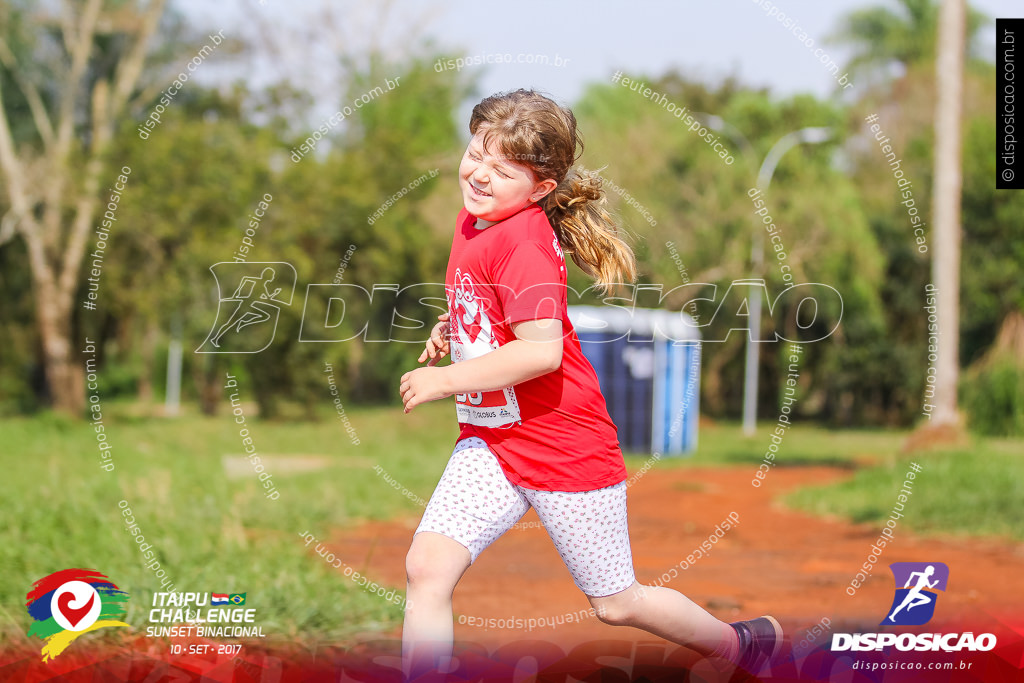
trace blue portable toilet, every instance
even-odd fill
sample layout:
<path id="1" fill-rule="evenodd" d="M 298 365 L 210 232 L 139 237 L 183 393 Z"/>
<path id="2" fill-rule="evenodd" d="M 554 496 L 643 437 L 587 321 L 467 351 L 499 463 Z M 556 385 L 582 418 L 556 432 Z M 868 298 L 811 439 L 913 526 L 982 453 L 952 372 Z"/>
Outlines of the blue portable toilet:
<path id="1" fill-rule="evenodd" d="M 623 451 L 669 455 L 680 455 L 692 452 L 697 444 L 701 350 L 699 331 L 696 324 L 686 313 L 655 309 L 629 309 L 612 306 L 568 306 L 569 318 L 580 340 L 583 353 L 595 369 L 611 418 L 618 428 L 618 437 Z"/>

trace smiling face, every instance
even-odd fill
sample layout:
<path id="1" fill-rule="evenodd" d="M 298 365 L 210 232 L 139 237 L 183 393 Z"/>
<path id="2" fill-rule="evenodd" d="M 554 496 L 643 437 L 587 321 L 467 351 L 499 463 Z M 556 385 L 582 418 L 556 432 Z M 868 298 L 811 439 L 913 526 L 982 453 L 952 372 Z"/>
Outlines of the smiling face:
<path id="1" fill-rule="evenodd" d="M 484 228 L 511 216 L 542 198 L 558 185 L 552 178 L 538 181 L 528 167 L 503 156 L 497 149 L 497 144 L 492 140 L 485 151 L 484 138 L 487 128 L 482 126 L 470 141 L 459 168 L 459 181 L 466 210 L 477 219 L 477 228 Z"/>

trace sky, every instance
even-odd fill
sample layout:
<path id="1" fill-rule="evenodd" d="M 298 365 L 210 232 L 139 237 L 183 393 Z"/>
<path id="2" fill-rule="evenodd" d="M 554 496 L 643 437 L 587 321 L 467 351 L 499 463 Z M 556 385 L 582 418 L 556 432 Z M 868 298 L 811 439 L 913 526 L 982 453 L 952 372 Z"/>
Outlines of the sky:
<path id="1" fill-rule="evenodd" d="M 340 80 L 333 54 L 342 51 L 359 56 L 372 46 L 395 58 L 409 53 L 411 46 L 429 43 L 446 52 L 495 61 L 509 58 L 525 62 L 464 67 L 481 77 L 480 95 L 524 86 L 538 88 L 571 105 L 590 81 L 608 81 L 616 71 L 654 77 L 674 68 L 700 80 L 713 81 L 734 74 L 745 84 L 769 88 L 779 96 L 807 92 L 826 98 L 841 92 L 835 78 L 812 51 L 819 48 L 841 66 L 849 57 L 849 50 L 828 41 L 846 14 L 855 9 L 879 4 L 894 6 L 893 0 L 656 0 L 519 0 L 502 4 L 477 0 L 399 0 L 370 3 L 333 0 L 224 0 L 215 4 L 204 0 L 178 0 L 175 4 L 195 25 L 236 34 L 259 35 L 269 54 L 245 76 L 255 84 L 278 75 L 305 86 L 320 97 L 318 107 L 328 112 L 337 108 Z M 1024 3 L 1013 0 L 972 0 L 972 5 L 991 16 L 1024 16 Z M 985 32 L 985 49 L 994 53 L 994 25 Z M 777 14 L 793 20 L 790 30 Z"/>

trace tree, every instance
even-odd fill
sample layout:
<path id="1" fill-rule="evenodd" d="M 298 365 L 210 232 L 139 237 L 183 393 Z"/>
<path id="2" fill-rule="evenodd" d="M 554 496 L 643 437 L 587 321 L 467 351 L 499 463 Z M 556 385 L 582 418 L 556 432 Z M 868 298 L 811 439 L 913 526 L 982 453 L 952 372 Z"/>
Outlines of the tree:
<path id="1" fill-rule="evenodd" d="M 77 360 L 72 331 L 73 302 L 91 227 L 99 210 L 101 187 L 108 181 L 107 158 L 116 124 L 129 107 L 166 0 L 155 0 L 135 6 L 106 7 L 102 0 L 89 0 L 81 3 L 65 3 L 59 15 L 48 15 L 36 8 L 38 55 L 57 54 L 56 58 L 23 64 L 12 47 L 13 27 L 23 26 L 28 12 L 16 4 L 1 6 L 8 28 L 0 37 L 0 65 L 17 85 L 30 113 L 37 141 L 18 143 L 8 118 L 7 93 L 0 89 L 0 171 L 9 208 L 5 221 L 25 241 L 47 384 L 55 409 L 78 416 L 84 408 L 84 370 Z"/>
<path id="2" fill-rule="evenodd" d="M 831 37 L 832 42 L 853 46 L 855 52 L 847 66 L 853 72 L 868 76 L 881 73 L 905 72 L 917 64 L 930 62 L 936 54 L 940 14 L 939 5 L 933 0 L 897 0 L 895 9 L 885 6 L 874 6 L 853 11 L 843 19 L 843 28 Z M 976 39 L 980 29 L 988 20 L 987 16 L 969 7 L 964 18 L 970 54 L 980 54 Z"/>
<path id="3" fill-rule="evenodd" d="M 876 379 L 885 375 L 873 362 L 875 348 L 882 345 L 883 307 L 879 295 L 883 259 L 860 205 L 857 186 L 832 164 L 832 152 L 842 137 L 845 114 L 834 105 L 803 95 L 778 101 L 766 92 L 743 87 L 730 79 L 714 88 L 674 73 L 640 79 L 675 105 L 716 116 L 729 125 L 713 131 L 736 159 L 725 163 L 717 151 L 660 103 L 658 96 L 646 97 L 618 85 L 592 85 L 574 108 L 587 144 L 582 162 L 588 169 L 602 169 L 609 203 L 637 252 L 641 284 L 661 284 L 665 299 L 644 295 L 636 304 L 696 312 L 705 339 L 727 339 L 704 345 L 701 392 L 706 413 L 729 414 L 741 401 L 743 333 L 726 334 L 736 321 L 727 313 L 710 319 L 730 282 L 749 274 L 750 240 L 755 208 L 748 193 L 755 183 L 756 166 L 781 135 L 806 126 L 828 126 L 838 131 L 833 142 L 803 147 L 782 159 L 767 196 L 771 217 L 783 237 L 784 256 L 771 246 L 764 275 L 772 300 L 792 282 L 826 283 L 842 293 L 844 304 L 841 327 L 826 342 L 810 345 L 801 368 L 801 391 L 807 395 L 807 411 L 848 423 L 874 413 Z M 780 361 L 764 363 L 760 406 L 775 405 Z M 719 293 L 703 292 L 718 302 L 701 302 L 695 309 L 686 303 L 693 293 L 677 286 L 695 282 L 715 283 Z M 785 304 L 770 317 L 765 306 L 762 331 L 770 320 L 785 321 L 787 338 L 797 338 L 794 312 Z M 590 282 L 570 268 L 570 284 L 582 292 Z M 839 311 L 821 310 L 820 321 L 837 319 Z M 738 134 L 750 140 L 751 149 L 745 151 Z"/>
<path id="4" fill-rule="evenodd" d="M 972 228 L 978 223 L 978 207 L 990 205 L 995 197 L 987 190 L 980 193 L 974 206 L 965 205 L 966 214 L 961 211 L 961 120 L 992 117 L 990 102 L 981 95 L 992 76 L 992 65 L 980 48 L 980 29 L 990 20 L 960 0 L 951 27 L 948 5 L 931 0 L 900 0 L 892 7 L 870 7 L 850 13 L 833 40 L 855 47 L 849 68 L 860 74 L 878 76 L 873 86 L 864 90 L 855 106 L 855 120 L 863 121 L 865 115 L 876 113 L 907 178 L 914 178 L 917 207 L 931 204 L 933 233 L 929 238 L 930 253 L 918 253 L 906 236 L 906 206 L 900 204 L 889 173 L 879 173 L 877 146 L 869 138 L 856 177 L 874 230 L 885 249 L 888 262 L 884 292 L 890 346 L 887 352 L 893 360 L 903 359 L 888 376 L 888 382 L 905 387 L 924 386 L 927 364 L 923 363 L 925 340 L 921 308 L 921 290 L 927 281 L 937 286 L 945 310 L 936 375 L 942 375 L 944 409 L 931 413 L 930 425 L 959 423 L 956 413 L 958 363 L 971 360 L 958 351 L 963 323 L 957 301 L 969 288 L 989 295 L 994 278 L 979 278 L 977 272 L 960 272 L 960 221 Z M 920 394 L 903 390 L 900 403 L 920 406 Z M 974 246 L 996 258 L 990 243 Z M 991 231 L 992 225 L 983 220 L 982 229 Z M 967 289 L 961 292 L 961 275 Z"/>
<path id="5" fill-rule="evenodd" d="M 966 366 L 962 374 L 959 408 L 965 413 L 970 431 L 992 435 L 1024 435 L 1024 281 L 1019 277 L 1024 264 L 1024 232 L 1020 228 L 1019 216 L 1024 215 L 1024 196 L 1017 192 L 996 189 L 991 180 L 997 172 L 991 144 L 996 135 L 995 98 L 996 87 L 994 67 L 982 90 L 965 96 L 967 103 L 976 97 L 989 104 L 989 111 L 972 119 L 965 118 L 963 213 L 963 239 L 961 247 L 961 297 L 970 304 L 961 308 L 960 359 Z"/>
<path id="6" fill-rule="evenodd" d="M 144 142 L 140 142 L 136 121 L 125 121 L 112 147 L 112 158 L 132 169 L 131 188 L 118 205 L 118 235 L 109 248 L 103 276 L 105 324 L 86 327 L 101 344 L 109 337 L 119 341 L 111 346 L 111 360 L 123 368 L 131 367 L 130 377 L 138 386 L 141 399 L 161 380 L 163 368 L 160 348 L 167 336 L 176 332 L 184 338 L 186 348 L 196 348 L 208 332 L 216 311 L 216 301 L 209 300 L 213 282 L 208 267 L 219 261 L 231 261 L 240 249 L 256 205 L 268 193 L 273 201 L 249 243 L 254 245 L 246 255 L 248 261 L 282 260 L 268 244 L 279 197 L 270 164 L 287 156 L 273 127 L 253 125 L 241 111 L 252 94 L 238 86 L 226 93 L 189 86 L 164 113 L 159 127 Z M 191 375 L 201 411 L 212 415 L 223 392 L 223 370 L 229 358 L 215 354 L 188 354 L 183 367 Z M 183 394 L 191 399 L 187 385 Z"/>
<path id="7" fill-rule="evenodd" d="M 958 426 L 960 422 L 957 400 L 959 369 L 959 329 L 960 247 L 961 236 L 960 219 L 962 183 L 961 160 L 961 130 L 965 27 L 965 0 L 944 0 L 939 21 L 939 35 L 936 65 L 936 82 L 934 180 L 933 201 L 934 253 L 932 265 L 933 281 L 937 288 L 937 312 L 939 337 L 936 366 L 936 406 L 931 419 L 931 427 Z"/>

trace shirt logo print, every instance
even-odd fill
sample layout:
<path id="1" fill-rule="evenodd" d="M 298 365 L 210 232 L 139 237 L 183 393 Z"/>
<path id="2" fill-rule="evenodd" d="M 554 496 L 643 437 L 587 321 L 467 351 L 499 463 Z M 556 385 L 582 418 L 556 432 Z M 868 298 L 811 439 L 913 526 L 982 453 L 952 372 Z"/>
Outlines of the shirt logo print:
<path id="1" fill-rule="evenodd" d="M 483 311 L 482 303 L 475 295 L 473 282 L 467 274 L 463 274 L 459 268 L 455 272 L 454 304 L 453 308 L 458 331 L 464 331 L 470 344 L 476 343 L 483 334 L 485 342 L 489 342 L 491 335 L 491 325 L 488 317 Z"/>

